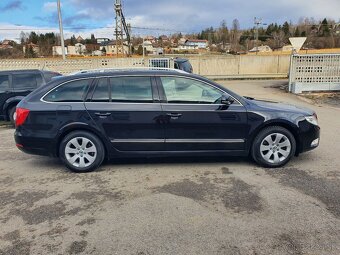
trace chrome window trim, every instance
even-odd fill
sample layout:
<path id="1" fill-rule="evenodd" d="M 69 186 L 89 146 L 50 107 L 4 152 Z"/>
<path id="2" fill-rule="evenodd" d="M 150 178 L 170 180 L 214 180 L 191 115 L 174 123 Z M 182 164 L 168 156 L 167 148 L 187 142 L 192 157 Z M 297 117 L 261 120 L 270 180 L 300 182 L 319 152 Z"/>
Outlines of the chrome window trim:
<path id="1" fill-rule="evenodd" d="M 40 101 L 45 103 L 52 104 L 63 104 L 63 103 L 84 104 L 85 101 L 81 102 L 74 102 L 70 101 L 60 102 L 51 102 L 44 100 L 44 96 L 45 97 L 54 90 L 57 89 L 62 86 L 68 83 L 69 83 L 82 80 L 90 80 L 95 78 L 89 77 L 86 78 L 80 78 L 67 81 L 62 83 L 55 87 L 51 89 L 43 95 L 40 99 Z"/>
<path id="2" fill-rule="evenodd" d="M 113 143 L 165 143 L 192 143 L 244 143 L 246 139 L 114 139 L 110 141 Z"/>
<path id="3" fill-rule="evenodd" d="M 204 81 L 191 77 L 180 75 L 168 74 L 170 75 L 151 74 L 135 75 L 137 74 L 131 75 L 123 74 L 121 75 L 113 75 L 115 76 L 110 75 L 97 77 L 97 76 L 83 78 L 79 78 L 66 81 L 53 88 L 44 94 L 40 99 L 41 102 L 52 104 L 69 103 L 82 103 L 80 104 L 87 103 L 99 103 L 97 102 L 84 102 L 86 101 L 80 102 L 53 102 L 45 101 L 43 98 L 48 94 L 54 90 L 68 83 L 81 80 L 85 80 L 106 78 L 127 77 L 175 77 L 189 79 L 197 81 L 208 85 L 216 89 L 225 94 L 227 94 L 233 98 L 233 99 L 239 103 L 236 105 L 231 105 L 233 106 L 240 106 L 244 107 L 244 105 L 236 98 L 229 94 L 223 90 L 205 81 Z M 142 103 L 144 102 L 138 103 L 139 102 L 134 103 L 120 102 L 104 102 L 102 103 L 115 104 L 156 104 L 160 102 L 146 103 Z M 220 104 L 179 104 L 163 103 L 161 104 L 174 105 L 222 105 Z"/>

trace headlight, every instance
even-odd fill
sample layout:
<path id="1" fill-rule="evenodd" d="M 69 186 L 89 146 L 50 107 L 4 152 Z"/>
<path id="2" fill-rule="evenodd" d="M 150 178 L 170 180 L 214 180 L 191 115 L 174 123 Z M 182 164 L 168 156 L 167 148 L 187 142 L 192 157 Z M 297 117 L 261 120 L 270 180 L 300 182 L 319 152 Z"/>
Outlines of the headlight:
<path id="1" fill-rule="evenodd" d="M 305 119 L 310 123 L 314 125 L 318 126 L 318 120 L 316 115 L 312 115 L 314 116 L 306 116 Z"/>

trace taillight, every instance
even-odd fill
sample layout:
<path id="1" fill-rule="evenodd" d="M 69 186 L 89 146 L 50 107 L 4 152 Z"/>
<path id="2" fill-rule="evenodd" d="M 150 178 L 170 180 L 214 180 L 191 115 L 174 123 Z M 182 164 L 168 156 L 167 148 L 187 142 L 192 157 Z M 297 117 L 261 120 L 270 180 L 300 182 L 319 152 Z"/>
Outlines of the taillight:
<path id="1" fill-rule="evenodd" d="M 28 116 L 30 111 L 28 109 L 22 108 L 17 108 L 16 111 L 16 125 L 17 127 L 21 125 L 23 125 L 26 120 Z"/>

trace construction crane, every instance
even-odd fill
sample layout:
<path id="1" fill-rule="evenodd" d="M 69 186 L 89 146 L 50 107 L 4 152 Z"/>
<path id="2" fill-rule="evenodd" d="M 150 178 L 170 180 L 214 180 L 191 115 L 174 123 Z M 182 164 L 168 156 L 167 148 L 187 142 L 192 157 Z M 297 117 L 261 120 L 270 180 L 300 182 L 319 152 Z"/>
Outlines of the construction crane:
<path id="1" fill-rule="evenodd" d="M 131 53 L 131 39 L 130 35 L 131 31 L 131 27 L 130 25 L 126 23 L 125 18 L 123 12 L 122 4 L 121 0 L 115 0 L 114 9 L 115 7 L 116 19 L 116 27 L 115 31 L 116 41 L 116 46 L 117 58 L 119 54 L 120 53 L 124 54 L 124 36 L 125 34 L 126 38 L 128 44 L 129 50 L 128 55 L 132 54 Z"/>

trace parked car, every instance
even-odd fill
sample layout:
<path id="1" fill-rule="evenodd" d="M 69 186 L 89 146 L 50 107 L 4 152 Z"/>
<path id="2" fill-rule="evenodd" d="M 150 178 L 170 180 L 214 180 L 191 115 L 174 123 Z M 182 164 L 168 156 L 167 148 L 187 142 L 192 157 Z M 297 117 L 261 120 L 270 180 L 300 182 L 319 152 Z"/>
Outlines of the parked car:
<path id="1" fill-rule="evenodd" d="M 176 69 L 184 71 L 188 73 L 193 73 L 193 68 L 189 60 L 190 59 L 180 58 L 175 58 L 173 59 L 174 65 L 174 69 Z M 170 68 L 171 59 L 169 58 L 152 58 L 154 59 L 149 59 L 149 65 L 150 67 L 163 68 Z"/>
<path id="2" fill-rule="evenodd" d="M 184 58 L 175 58 L 174 61 L 174 65 L 175 69 L 183 70 L 184 71 L 188 73 L 193 73 L 193 68 L 189 60 Z"/>
<path id="3" fill-rule="evenodd" d="M 61 74 L 53 72 L 36 70 L 16 70 L 14 71 L 0 71 L 0 119 L 10 121 L 14 124 L 15 120 L 16 110 L 15 112 L 16 106 L 21 100 L 35 89 L 43 85 L 52 80 L 52 78 L 56 76 L 60 76 Z"/>
<path id="4" fill-rule="evenodd" d="M 37 89 L 18 104 L 17 113 L 15 139 L 17 147 L 24 152 L 33 154 L 59 157 L 68 168 L 76 172 L 89 172 L 99 167 L 105 159 L 126 157 L 175 156 L 250 156 L 259 164 L 266 167 L 280 167 L 286 164 L 292 157 L 313 149 L 319 145 L 319 128 L 315 111 L 279 103 L 261 101 L 240 96 L 220 85 L 203 77 L 176 70 L 125 70 L 102 73 L 88 73 L 63 77 Z"/>

